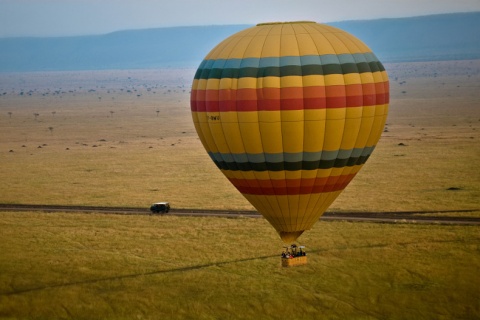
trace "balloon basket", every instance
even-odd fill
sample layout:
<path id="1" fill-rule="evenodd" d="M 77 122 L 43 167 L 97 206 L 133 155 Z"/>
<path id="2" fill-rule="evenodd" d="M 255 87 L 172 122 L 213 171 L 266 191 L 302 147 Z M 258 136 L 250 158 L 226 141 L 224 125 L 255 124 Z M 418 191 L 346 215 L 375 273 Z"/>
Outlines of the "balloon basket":
<path id="1" fill-rule="evenodd" d="M 300 256 L 302 257 L 287 258 L 283 258 L 282 256 L 282 267 L 291 267 L 296 266 L 303 265 L 307 264 L 307 256 Z"/>
<path id="2" fill-rule="evenodd" d="M 283 251 L 281 261 L 282 259 L 282 267 L 289 267 L 303 265 L 307 264 L 307 258 L 304 246 L 298 246 L 294 244 L 293 245 L 286 247 L 283 248 L 287 249 Z"/>

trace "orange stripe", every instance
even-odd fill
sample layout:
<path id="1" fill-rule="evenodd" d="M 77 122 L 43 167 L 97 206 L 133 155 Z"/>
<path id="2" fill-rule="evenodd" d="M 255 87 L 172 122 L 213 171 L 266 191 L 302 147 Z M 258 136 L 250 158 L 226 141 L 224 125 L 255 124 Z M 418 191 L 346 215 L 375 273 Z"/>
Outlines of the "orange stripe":
<path id="1" fill-rule="evenodd" d="M 389 98 L 387 94 L 376 94 L 374 95 L 336 97 L 314 98 L 293 99 L 245 100 L 210 101 L 191 101 L 191 111 L 196 112 L 236 112 L 259 111 L 277 111 L 292 110 L 315 109 L 338 108 L 359 107 L 379 105 L 388 103 Z"/>
<path id="2" fill-rule="evenodd" d="M 229 178 L 230 182 L 243 194 L 263 195 L 293 195 L 328 192 L 343 190 L 350 182 L 356 174 L 354 174 L 326 177 L 322 178 L 300 179 L 276 180 L 257 180 Z"/>
<path id="3" fill-rule="evenodd" d="M 268 110 L 272 111 L 285 110 L 317 109 L 332 108 L 357 107 L 384 104 L 389 103 L 388 82 L 382 83 L 357 84 L 342 86 L 291 87 L 281 88 L 266 88 L 252 89 L 192 90 L 191 101 L 191 111 L 204 112 L 253 111 Z"/>
<path id="4" fill-rule="evenodd" d="M 196 101 L 208 100 L 209 101 L 220 101 L 236 99 L 241 100 L 270 99 L 279 99 L 283 97 L 293 98 L 292 99 L 312 98 L 341 97 L 347 95 L 355 96 L 362 95 L 368 95 L 378 93 L 385 93 L 385 83 L 380 83 L 357 84 L 347 85 L 321 86 L 297 87 L 269 88 L 263 88 L 223 89 L 218 90 L 214 89 L 197 89 L 191 90 Z"/>

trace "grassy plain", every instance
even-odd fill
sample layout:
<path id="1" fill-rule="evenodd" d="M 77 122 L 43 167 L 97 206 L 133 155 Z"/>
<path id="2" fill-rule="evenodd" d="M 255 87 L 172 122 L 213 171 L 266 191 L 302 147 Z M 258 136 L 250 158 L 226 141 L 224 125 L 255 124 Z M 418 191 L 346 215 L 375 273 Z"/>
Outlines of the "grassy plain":
<path id="1" fill-rule="evenodd" d="M 299 318 L 424 319 L 479 318 L 479 227 L 402 224 L 394 225 L 321 221 L 299 239 L 309 250 L 309 265 L 282 270 L 278 255 L 282 242 L 264 219 L 239 219 L 20 213 L 1 212 L 0 220 L 0 318 L 129 318 L 147 319 L 163 318 L 220 319 L 237 318 Z M 193 70 L 129 70 L 15 74 L 0 74 L 0 203 L 61 204 L 147 207 L 151 202 L 167 200 L 176 208 L 253 209 L 217 170 L 203 149 L 191 121 L 188 101 Z M 331 207 L 331 211 L 477 210 L 467 214 L 479 217 L 480 197 L 480 93 L 480 61 L 453 61 L 385 65 L 391 79 L 391 107 L 386 129 L 375 152 L 358 175 Z"/>
<path id="2" fill-rule="evenodd" d="M 99 71 L 17 74 L 0 74 L 0 174 L 3 182 L 0 186 L 0 203 L 61 204 L 129 206 L 146 206 L 155 201 L 170 201 L 176 208 L 253 209 L 215 167 L 202 147 L 192 124 L 189 108 L 189 92 L 194 70 L 136 70 L 132 71 Z M 372 156 L 362 170 L 332 206 L 331 210 L 376 210 L 380 211 L 478 209 L 480 196 L 480 172 L 477 167 L 480 154 L 480 61 L 454 61 L 386 65 L 391 81 L 391 105 L 386 131 Z M 452 187 L 460 190 L 446 190 Z"/>
<path id="3" fill-rule="evenodd" d="M 241 219 L 159 216 L 124 216 L 93 214 L 3 213 L 0 220 L 1 235 L 0 248 L 0 318 L 43 319 L 359 319 L 477 319 L 480 315 L 478 289 L 480 285 L 479 227 L 473 226 L 458 226 L 329 222 L 321 221 L 311 230 L 302 236 L 302 241 L 308 244 L 308 264 L 300 267 L 281 268 L 278 236 L 264 219 Z"/>

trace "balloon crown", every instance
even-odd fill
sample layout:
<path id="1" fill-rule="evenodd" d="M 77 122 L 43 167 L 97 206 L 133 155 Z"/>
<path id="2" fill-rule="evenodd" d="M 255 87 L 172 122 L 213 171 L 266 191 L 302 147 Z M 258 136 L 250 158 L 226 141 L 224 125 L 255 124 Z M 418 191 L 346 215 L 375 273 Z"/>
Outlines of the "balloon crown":
<path id="1" fill-rule="evenodd" d="M 301 24 L 308 23 L 317 23 L 313 21 L 292 21 L 290 22 L 273 22 L 259 23 L 255 26 L 271 25 L 284 24 L 298 24 L 303 23 Z"/>

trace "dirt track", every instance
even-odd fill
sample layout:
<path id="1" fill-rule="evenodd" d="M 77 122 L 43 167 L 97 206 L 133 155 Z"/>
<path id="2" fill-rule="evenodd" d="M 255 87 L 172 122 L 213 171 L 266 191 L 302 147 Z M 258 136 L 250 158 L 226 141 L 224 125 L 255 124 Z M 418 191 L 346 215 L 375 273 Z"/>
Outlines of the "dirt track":
<path id="1" fill-rule="evenodd" d="M 480 209 L 472 209 L 470 210 L 421 211 L 383 212 L 326 212 L 321 218 L 321 220 L 339 220 L 357 222 L 399 223 L 423 223 L 444 224 L 467 225 L 480 225 L 480 218 L 476 217 L 464 217 L 436 216 L 442 214 L 446 214 L 454 212 L 472 213 L 480 211 Z M 146 208 L 118 207 L 78 206 L 43 205 L 0 204 L 0 211 L 30 211 L 53 212 L 73 212 L 112 214 L 137 215 L 148 215 L 152 213 Z M 250 211 L 206 210 L 200 209 L 172 209 L 167 215 L 182 216 L 227 217 L 232 218 L 244 217 L 253 218 L 260 218 L 262 217 L 258 212 Z"/>

